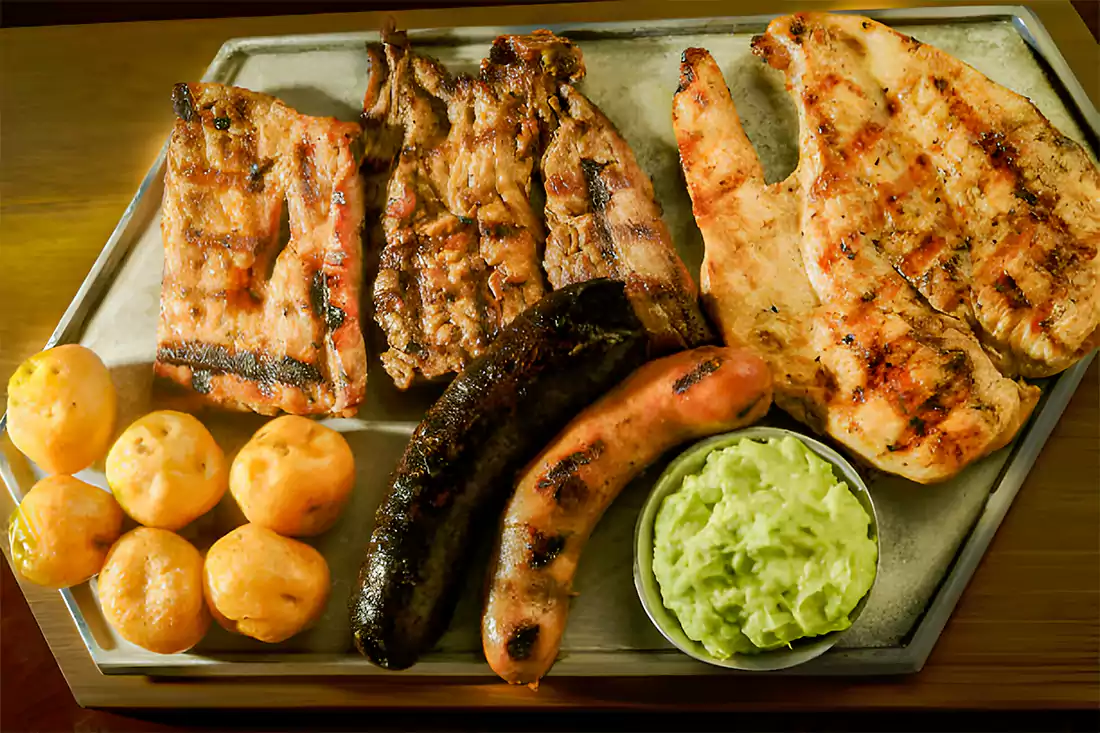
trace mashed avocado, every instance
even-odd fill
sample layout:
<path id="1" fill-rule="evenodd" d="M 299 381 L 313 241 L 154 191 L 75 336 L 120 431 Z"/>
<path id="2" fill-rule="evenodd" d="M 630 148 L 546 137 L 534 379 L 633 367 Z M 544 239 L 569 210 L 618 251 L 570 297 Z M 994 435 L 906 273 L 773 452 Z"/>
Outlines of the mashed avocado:
<path id="1" fill-rule="evenodd" d="M 745 439 L 709 454 L 701 471 L 685 477 L 681 488 L 665 498 L 655 518 L 653 568 L 665 606 L 676 616 L 688 637 L 701 643 L 712 656 L 723 658 L 786 646 L 795 639 L 823 634 L 850 626 L 849 614 L 871 587 L 876 572 L 877 546 L 869 536 L 870 517 L 843 481 L 837 479 L 830 464 L 793 437 L 763 440 Z"/>

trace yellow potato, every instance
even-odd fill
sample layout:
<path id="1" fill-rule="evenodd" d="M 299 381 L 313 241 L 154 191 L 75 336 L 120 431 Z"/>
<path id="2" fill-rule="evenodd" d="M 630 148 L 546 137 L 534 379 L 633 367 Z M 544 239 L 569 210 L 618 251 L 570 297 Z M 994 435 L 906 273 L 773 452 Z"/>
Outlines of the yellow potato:
<path id="1" fill-rule="evenodd" d="M 106 453 L 114 430 L 117 411 L 117 394 L 107 368 L 94 352 L 78 344 L 67 344 L 49 349 L 32 356 L 17 369 L 8 383 L 7 428 L 13 444 L 46 472 L 52 474 L 72 474 L 87 468 Z"/>
<path id="2" fill-rule="evenodd" d="M 284 641 L 314 623 L 323 612 L 330 593 L 330 575 L 326 561 L 319 552 L 307 544 L 281 536 L 256 524 L 246 524 L 225 535 L 212 545 L 207 554 L 204 570 L 206 598 L 214 618 L 226 629 L 269 643 Z"/>
<path id="3" fill-rule="evenodd" d="M 234 459 L 230 472 L 230 491 L 248 520 L 286 536 L 314 536 L 331 528 L 347 504 L 354 482 L 355 472 L 354 457 L 346 441 L 340 433 L 306 418 L 288 415 L 271 420 L 255 434 Z"/>
<path id="4" fill-rule="evenodd" d="M 110 548 L 120 535 L 124 514 L 110 493 L 69 476 L 58 475 L 44 478 L 33 486 L 12 515 L 8 534 L 14 568 L 26 579 L 39 585 L 56 588 L 64 588 L 82 583 L 100 571 Z"/>
<path id="5" fill-rule="evenodd" d="M 105 619 L 124 639 L 145 649 L 162 654 L 176 653 L 190 649 L 203 638 L 210 625 L 211 617 L 205 604 L 203 592 L 203 560 L 198 550 L 182 537 L 168 530 L 140 527 L 124 535 L 111 549 L 98 578 L 98 594 Z"/>
<path id="6" fill-rule="evenodd" d="M 228 469 L 223 451 L 201 422 L 189 414 L 167 410 L 148 414 L 131 424 L 115 442 L 107 456 L 106 465 L 107 482 L 124 511 L 136 521 L 146 526 L 172 530 L 180 529 L 212 509 L 225 493 L 228 485 Z"/>

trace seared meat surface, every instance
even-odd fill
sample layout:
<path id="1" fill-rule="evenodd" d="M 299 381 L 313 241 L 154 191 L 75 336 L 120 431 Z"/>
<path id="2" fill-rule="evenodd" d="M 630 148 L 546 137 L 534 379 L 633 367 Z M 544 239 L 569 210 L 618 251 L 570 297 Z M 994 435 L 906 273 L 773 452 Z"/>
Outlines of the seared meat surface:
<path id="1" fill-rule="evenodd" d="M 383 365 L 400 389 L 420 378 L 434 378 L 461 371 L 471 359 L 481 354 L 505 324 L 552 289 L 604 276 L 624 282 L 635 307 L 659 351 L 694 346 L 710 339 L 693 280 L 676 253 L 649 179 L 612 123 L 572 86 L 586 73 L 581 52 L 571 42 L 543 30 L 531 34 L 498 36 L 476 76 L 450 76 L 439 62 L 413 52 L 401 34 L 386 33 L 386 42 L 372 49 L 371 77 L 364 103 L 364 124 L 376 142 L 399 138 L 382 217 L 385 239 L 373 292 L 375 319 L 385 333 L 389 349 L 382 355 Z M 546 188 L 545 220 L 532 204 L 532 184 L 540 173 Z"/>
<path id="2" fill-rule="evenodd" d="M 214 84 L 176 84 L 172 94 L 177 118 L 168 151 L 161 227 L 165 252 L 155 372 L 222 407 L 270 413 L 354 415 L 365 391 L 366 354 L 359 322 L 363 193 L 356 151 L 360 133 L 359 125 L 301 115 L 271 96 Z M 280 235 L 285 212 L 289 233 Z"/>
<path id="3" fill-rule="evenodd" d="M 503 326 L 547 292 L 539 260 L 545 236 L 542 221 L 530 203 L 532 175 L 541 146 L 540 96 L 532 92 L 544 76 L 555 81 L 569 80 L 582 65 L 579 53 L 566 41 L 550 36 L 524 48 L 547 62 L 531 67 L 507 45 L 484 63 L 481 75 L 451 77 L 438 62 L 412 52 L 400 38 L 392 38 L 383 46 L 385 65 L 375 64 L 371 75 L 383 74 L 386 80 L 370 84 L 364 106 L 367 119 L 402 134 L 401 150 L 389 181 L 383 224 L 385 239 L 373 292 L 375 318 L 386 334 L 389 348 L 382 356 L 383 366 L 401 389 L 410 386 L 418 374 L 429 379 L 462 370 L 469 360 L 483 353 Z"/>
<path id="4" fill-rule="evenodd" d="M 550 282 L 555 288 L 598 277 L 609 277 L 623 281 L 638 314 L 659 352 L 698 346 L 712 338 L 699 306 L 697 286 L 677 253 L 647 174 L 639 166 L 631 149 L 608 118 L 584 96 L 569 85 L 562 85 L 553 103 L 558 123 L 541 162 L 546 191 L 547 239 L 544 262 Z"/>
<path id="5" fill-rule="evenodd" d="M 776 376 L 776 402 L 801 421 L 832 436 L 877 468 L 923 483 L 949 478 L 977 459 L 1010 442 L 1034 408 L 1040 390 L 1012 377 L 1054 373 L 1069 366 L 1095 343 L 1097 323 L 1097 171 L 1079 148 L 1055 131 L 1030 104 L 947 55 L 865 18 L 807 13 L 775 20 L 753 49 L 786 74 L 801 121 L 799 168 L 786 180 L 768 186 L 717 65 L 705 50 L 689 49 L 684 55 L 673 117 L 682 163 L 706 250 L 701 280 L 704 301 L 728 343 L 751 346 L 768 359 Z"/>
<path id="6" fill-rule="evenodd" d="M 804 126 L 802 145 L 804 183 L 817 185 L 814 226 L 825 227 L 815 238 L 856 238 L 908 281 L 937 310 L 968 321 L 1004 374 L 1040 377 L 1063 371 L 1100 342 L 1100 173 L 1078 144 L 1061 134 L 1026 98 L 1005 89 L 946 53 L 859 16 L 806 16 L 782 18 L 754 43 L 754 51 L 791 79 Z M 850 207 L 858 216 L 839 221 L 829 213 Z"/>

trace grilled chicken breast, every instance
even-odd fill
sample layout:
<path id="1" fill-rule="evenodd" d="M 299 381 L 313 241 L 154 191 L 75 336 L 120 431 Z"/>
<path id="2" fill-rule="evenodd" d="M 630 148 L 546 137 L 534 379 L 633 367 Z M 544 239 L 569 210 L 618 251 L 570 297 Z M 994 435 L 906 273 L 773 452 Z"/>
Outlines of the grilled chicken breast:
<path id="1" fill-rule="evenodd" d="M 265 413 L 354 415 L 365 391 L 366 355 L 359 319 L 363 193 L 356 152 L 360 130 L 357 124 L 301 115 L 271 96 L 214 84 L 177 84 L 172 93 L 177 118 L 168 150 L 162 220 L 164 263 L 155 372 L 219 406 Z M 284 213 L 289 232 L 280 234 Z"/>
<path id="2" fill-rule="evenodd" d="M 1000 367 L 1013 376 L 1012 363 L 1031 366 L 1046 347 L 1024 353 L 1022 341 L 1008 359 L 986 351 L 973 330 L 985 306 L 967 308 L 982 286 L 976 273 L 988 267 L 981 247 L 964 248 L 986 224 L 966 218 L 971 204 L 952 193 L 929 149 L 896 121 L 907 116 L 899 111 L 923 98 L 923 92 L 879 82 L 872 76 L 888 64 L 926 65 L 908 50 L 925 48 L 869 20 L 836 16 L 802 15 L 776 20 L 753 46 L 786 72 L 801 120 L 799 167 L 787 180 L 768 186 L 717 65 L 706 51 L 690 48 L 684 55 L 672 117 L 694 211 L 707 245 L 701 281 L 705 302 L 729 343 L 753 347 L 768 359 L 776 375 L 776 403 L 816 430 L 830 434 L 875 467 L 923 483 L 943 480 L 1012 439 L 1034 407 L 1040 390 L 1001 374 Z M 989 188 L 1005 174 L 995 156 L 969 175 Z M 1005 120 L 982 118 L 992 127 L 953 144 L 982 147 L 983 135 L 999 135 Z M 1041 170 L 1077 171 L 1066 184 L 1091 176 L 1076 163 L 1047 161 Z M 894 37 L 893 50 L 876 59 L 867 48 Z M 1036 230 L 1053 216 L 1040 209 L 1030 218 Z M 1089 253 L 1079 240 L 1072 250 L 1079 260 Z M 904 258 L 923 246 L 928 259 Z M 938 76 L 936 70 L 927 88 L 942 91 Z M 986 342 L 1002 331 L 981 332 Z M 1081 232 L 1096 223 L 1074 224 Z M 947 205 L 921 209 L 922 203 Z M 914 68 L 908 78 L 923 78 Z"/>
<path id="3" fill-rule="evenodd" d="M 820 198 L 837 211 L 852 205 L 865 219 L 815 218 L 815 226 L 828 222 L 834 236 L 857 237 L 900 274 L 937 310 L 968 321 L 1005 374 L 1041 377 L 1063 371 L 1100 342 L 1100 173 L 1079 145 L 1057 131 L 1027 99 L 1000 86 L 948 54 L 865 18 L 813 14 L 778 19 L 754 43 L 754 52 L 787 74 L 803 119 L 802 153 L 819 165 L 803 166 L 803 177 L 813 177 Z"/>
<path id="4" fill-rule="evenodd" d="M 562 39 L 533 39 L 528 48 L 541 62 L 533 73 L 510 46 L 497 45 L 478 77 L 451 77 L 438 62 L 412 52 L 399 36 L 392 36 L 384 47 L 385 66 L 371 71 L 385 76 L 385 81 L 370 84 L 364 106 L 369 122 L 401 131 L 402 147 L 389 182 L 383 225 L 386 240 L 373 293 L 376 320 L 386 333 L 389 348 L 382 356 L 382 363 L 399 388 L 407 388 L 418 375 L 429 379 L 462 370 L 469 360 L 483 353 L 503 326 L 545 294 L 546 288 L 539 261 L 545 236 L 543 224 L 530 202 L 532 175 L 540 149 L 541 125 L 536 107 L 543 99 L 529 92 L 534 72 L 554 81 L 566 80 L 583 67 L 578 53 Z"/>
<path id="5" fill-rule="evenodd" d="M 599 277 L 609 277 L 625 282 L 630 299 L 659 352 L 695 347 L 713 338 L 699 307 L 697 286 L 676 251 L 648 176 L 639 166 L 632 151 L 610 120 L 590 101 L 570 85 L 562 85 L 551 102 L 557 118 L 556 129 L 541 161 L 546 190 L 547 238 L 544 265 L 553 288 Z"/>

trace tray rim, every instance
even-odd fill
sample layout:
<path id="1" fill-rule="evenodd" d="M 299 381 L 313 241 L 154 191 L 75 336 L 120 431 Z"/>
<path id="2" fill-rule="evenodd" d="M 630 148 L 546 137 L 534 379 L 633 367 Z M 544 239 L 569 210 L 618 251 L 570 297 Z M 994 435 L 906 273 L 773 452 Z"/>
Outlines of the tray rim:
<path id="1" fill-rule="evenodd" d="M 902 646 L 834 650 L 824 657 L 791 670 L 768 673 L 796 676 L 905 674 L 920 671 L 1029 471 L 1097 352 L 1093 351 L 1076 365 L 1049 380 L 1038 407 L 1010 445 L 1007 458 L 974 525 L 962 541 L 937 590 Z M 87 585 L 59 591 L 95 666 L 104 674 L 137 674 L 168 677 L 309 676 L 386 676 L 363 659 L 347 654 L 220 654 L 217 658 L 185 655 L 129 662 L 103 662 L 95 657 L 99 646 L 82 614 L 75 594 Z M 977 5 L 829 9 L 829 13 L 862 15 L 894 23 L 945 23 L 1010 21 L 1037 58 L 1070 113 L 1076 117 L 1094 153 L 1099 153 L 1100 115 L 1036 13 L 1023 5 Z M 135 243 L 130 226 L 161 202 L 149 193 L 161 184 L 168 146 L 167 139 L 43 349 L 76 340 Z M 712 668 L 687 660 L 677 650 L 574 651 L 557 663 L 554 676 L 664 676 L 726 674 L 757 674 Z M 378 31 L 235 37 L 225 41 L 201 77 L 204 82 L 220 81 L 235 68 L 235 57 L 271 47 L 352 44 L 378 39 Z M 444 26 L 410 29 L 410 36 L 424 40 L 433 34 L 467 43 L 496 31 L 521 32 L 547 27 L 563 33 L 608 30 L 628 35 L 630 20 L 501 26 Z M 763 14 L 654 19 L 636 22 L 662 26 L 649 36 L 670 28 L 699 29 L 716 22 L 746 32 L 786 13 Z M 618 657 L 625 652 L 633 656 L 668 657 L 660 669 L 617 669 L 612 672 L 574 671 L 570 658 L 584 657 L 589 662 Z M 432 668 L 406 673 L 404 677 L 492 677 L 491 670 L 471 673 L 468 654 L 434 655 Z M 0 454 L 0 474 L 13 501 L 19 502 L 18 486 L 7 458 Z M 6 413 L 0 416 L 0 433 L 6 429 Z M 860 662 L 870 662 L 874 668 L 851 668 Z M 252 661 L 232 661 L 241 656 Z M 460 668 L 448 671 L 449 663 Z"/>

